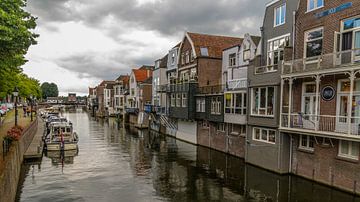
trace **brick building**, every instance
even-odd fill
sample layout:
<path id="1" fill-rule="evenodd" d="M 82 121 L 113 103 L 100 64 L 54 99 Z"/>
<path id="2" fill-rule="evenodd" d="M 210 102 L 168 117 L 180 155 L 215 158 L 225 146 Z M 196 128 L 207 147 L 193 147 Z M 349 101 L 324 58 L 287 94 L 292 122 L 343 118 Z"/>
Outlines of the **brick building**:
<path id="1" fill-rule="evenodd" d="M 281 76 L 282 90 L 280 128 L 283 134 L 291 137 L 291 153 L 290 171 L 295 174 L 346 190 L 360 193 L 360 188 L 357 183 L 360 179 L 358 172 L 360 166 L 359 162 L 360 122 L 360 84 L 359 80 L 360 60 L 359 54 L 360 42 L 360 1 L 338 0 L 327 0 L 307 1 L 303 0 L 299 2 L 295 25 L 296 29 L 295 34 L 294 60 L 288 60 L 283 63 Z"/>

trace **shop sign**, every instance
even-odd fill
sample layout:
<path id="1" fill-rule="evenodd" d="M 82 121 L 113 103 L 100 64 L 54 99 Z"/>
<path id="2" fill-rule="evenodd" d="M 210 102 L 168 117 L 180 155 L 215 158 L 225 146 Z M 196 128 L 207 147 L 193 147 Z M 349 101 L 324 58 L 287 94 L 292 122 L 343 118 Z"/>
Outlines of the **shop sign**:
<path id="1" fill-rule="evenodd" d="M 331 86 L 326 86 L 322 89 L 321 94 L 321 96 L 323 100 L 327 101 L 331 101 L 335 96 L 335 89 Z"/>
<path id="2" fill-rule="evenodd" d="M 315 17 L 320 18 L 336 13 L 342 11 L 351 7 L 352 7 L 352 2 L 348 2 L 348 3 L 343 4 L 337 7 L 326 10 L 315 14 Z"/>

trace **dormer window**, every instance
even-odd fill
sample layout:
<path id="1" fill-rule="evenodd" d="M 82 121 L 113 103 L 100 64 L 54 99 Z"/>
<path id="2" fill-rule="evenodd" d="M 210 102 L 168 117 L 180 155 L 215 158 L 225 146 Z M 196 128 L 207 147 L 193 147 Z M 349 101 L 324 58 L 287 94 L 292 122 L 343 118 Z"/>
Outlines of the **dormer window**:
<path id="1" fill-rule="evenodd" d="M 324 5 L 324 0 L 307 0 L 307 11 L 309 12 L 323 7 Z"/>
<path id="2" fill-rule="evenodd" d="M 208 52 L 208 48 L 204 47 L 201 47 L 200 50 L 202 56 L 209 56 Z"/>
<path id="3" fill-rule="evenodd" d="M 284 4 L 279 7 L 275 8 L 274 15 L 274 27 L 279 26 L 285 24 L 286 12 L 286 4 Z"/>
<path id="4" fill-rule="evenodd" d="M 246 61 L 250 60 L 251 55 L 250 48 L 250 43 L 247 41 L 245 41 L 243 45 L 243 60 Z"/>
<path id="5" fill-rule="evenodd" d="M 233 67 L 236 66 L 236 53 L 233 53 L 229 55 L 229 67 Z"/>

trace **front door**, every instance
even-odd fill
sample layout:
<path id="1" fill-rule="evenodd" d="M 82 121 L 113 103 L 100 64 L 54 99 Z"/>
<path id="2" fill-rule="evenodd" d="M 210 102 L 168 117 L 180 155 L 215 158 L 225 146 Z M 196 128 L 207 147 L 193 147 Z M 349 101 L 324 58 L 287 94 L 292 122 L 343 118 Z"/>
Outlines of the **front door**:
<path id="1" fill-rule="evenodd" d="M 315 113 L 316 115 L 315 110 L 316 96 L 313 94 L 305 94 L 303 97 L 303 110 L 304 118 L 308 120 L 314 121 L 316 120 Z"/>

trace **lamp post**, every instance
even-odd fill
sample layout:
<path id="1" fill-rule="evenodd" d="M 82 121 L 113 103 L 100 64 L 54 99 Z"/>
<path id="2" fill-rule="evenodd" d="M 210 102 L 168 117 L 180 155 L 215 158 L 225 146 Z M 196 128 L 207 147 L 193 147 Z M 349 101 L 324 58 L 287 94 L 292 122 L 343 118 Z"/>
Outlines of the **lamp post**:
<path id="1" fill-rule="evenodd" d="M 18 122 L 17 118 L 18 114 L 17 103 L 17 98 L 19 94 L 18 88 L 16 87 L 15 86 L 13 93 L 13 94 L 15 101 L 15 126 L 19 125 L 18 124 L 17 122 Z"/>
<path id="2" fill-rule="evenodd" d="M 33 96 L 34 95 L 30 94 L 30 111 L 31 123 L 33 120 Z"/>

